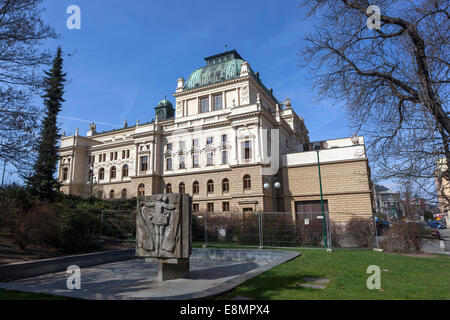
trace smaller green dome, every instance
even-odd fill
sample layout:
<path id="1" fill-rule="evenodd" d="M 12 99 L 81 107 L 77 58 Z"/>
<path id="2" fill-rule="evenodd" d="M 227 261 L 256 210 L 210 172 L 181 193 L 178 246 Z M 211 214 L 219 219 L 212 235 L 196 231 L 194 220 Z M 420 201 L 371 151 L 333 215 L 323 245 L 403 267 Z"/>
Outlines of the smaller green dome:
<path id="1" fill-rule="evenodd" d="M 172 106 L 172 103 L 168 100 L 165 98 L 161 100 L 160 100 L 157 105 L 157 107 L 168 106 Z"/>

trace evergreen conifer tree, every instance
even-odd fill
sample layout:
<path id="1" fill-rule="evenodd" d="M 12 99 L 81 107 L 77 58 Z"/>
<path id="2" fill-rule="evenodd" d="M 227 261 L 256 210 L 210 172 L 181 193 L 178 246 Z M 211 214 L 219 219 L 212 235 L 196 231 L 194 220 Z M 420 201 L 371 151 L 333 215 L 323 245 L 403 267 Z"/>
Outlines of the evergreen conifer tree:
<path id="1" fill-rule="evenodd" d="M 66 75 L 63 71 L 63 60 L 61 47 L 58 47 L 57 54 L 53 61 L 53 65 L 51 70 L 45 72 L 45 95 L 42 96 L 47 110 L 44 118 L 42 124 L 41 132 L 38 143 L 38 156 L 34 165 L 34 174 L 29 178 L 28 183 L 31 191 L 42 199 L 52 201 L 55 197 L 55 193 L 60 184 L 55 177 L 56 168 L 58 160 L 58 142 L 60 138 L 59 130 L 57 126 L 57 118 L 58 114 L 61 110 L 62 104 L 65 100 L 63 98 L 65 77 Z"/>

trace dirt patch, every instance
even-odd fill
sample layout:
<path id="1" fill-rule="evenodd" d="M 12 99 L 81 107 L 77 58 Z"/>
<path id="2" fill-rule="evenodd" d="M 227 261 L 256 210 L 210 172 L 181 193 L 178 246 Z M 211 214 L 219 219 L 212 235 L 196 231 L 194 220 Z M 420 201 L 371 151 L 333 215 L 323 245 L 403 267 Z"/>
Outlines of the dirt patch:
<path id="1" fill-rule="evenodd" d="M 24 250 L 20 249 L 14 242 L 9 234 L 5 232 L 0 232 L 0 264 L 5 264 L 23 262 L 66 256 L 67 254 L 56 248 L 34 245 L 30 245 Z M 100 240 L 95 242 L 99 245 L 99 250 L 95 251 L 101 251 L 125 249 L 130 249 L 136 247 L 134 242 L 121 242 L 110 240 Z"/>

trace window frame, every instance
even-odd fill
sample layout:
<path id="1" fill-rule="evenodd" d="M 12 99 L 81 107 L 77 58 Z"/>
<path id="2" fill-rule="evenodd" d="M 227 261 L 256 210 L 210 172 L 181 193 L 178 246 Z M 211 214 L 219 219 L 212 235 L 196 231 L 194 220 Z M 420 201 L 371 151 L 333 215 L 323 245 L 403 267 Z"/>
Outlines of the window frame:
<path id="1" fill-rule="evenodd" d="M 194 181 L 193 184 L 193 195 L 197 195 L 199 194 L 200 186 L 200 185 L 198 181 Z"/>
<path id="2" fill-rule="evenodd" d="M 245 174 L 247 175 L 244 175 L 243 180 L 243 189 L 246 190 L 251 190 L 251 176 L 249 174 Z"/>
<path id="3" fill-rule="evenodd" d="M 211 179 L 207 181 L 207 194 L 211 194 L 214 193 L 214 181 Z"/>
<path id="4" fill-rule="evenodd" d="M 140 159 L 140 172 L 147 172 L 148 170 L 148 156 L 141 156 Z M 144 162 L 143 160 L 145 159 L 146 161 Z M 144 166 L 145 164 L 145 168 L 144 170 Z"/>

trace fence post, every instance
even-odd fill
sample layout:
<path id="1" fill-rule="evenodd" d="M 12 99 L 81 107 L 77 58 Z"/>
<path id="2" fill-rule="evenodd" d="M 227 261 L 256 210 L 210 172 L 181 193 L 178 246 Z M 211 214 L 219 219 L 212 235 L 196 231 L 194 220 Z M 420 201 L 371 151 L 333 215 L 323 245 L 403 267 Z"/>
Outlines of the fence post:
<path id="1" fill-rule="evenodd" d="M 102 237 L 102 233 L 103 219 L 104 210 L 102 210 L 101 215 L 100 231 L 100 237 Z"/>
<path id="2" fill-rule="evenodd" d="M 208 234 L 207 227 L 207 214 L 205 211 L 204 218 L 204 230 L 205 228 L 204 237 L 204 247 L 206 247 L 208 242 L 208 237 L 207 232 Z"/>
<path id="3" fill-rule="evenodd" d="M 260 221 L 261 231 L 261 249 L 263 249 L 264 245 L 264 239 L 263 224 L 263 216 L 264 212 L 260 212 L 260 219 L 261 223 Z"/>
<path id="4" fill-rule="evenodd" d="M 327 224 L 326 222 L 327 227 L 327 231 L 328 245 L 327 249 L 332 250 L 332 245 L 331 236 L 332 238 L 331 230 L 331 226 L 330 215 L 329 211 L 326 212 L 327 220 Z"/>

